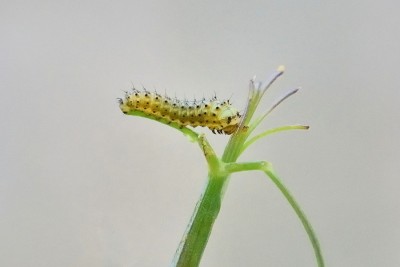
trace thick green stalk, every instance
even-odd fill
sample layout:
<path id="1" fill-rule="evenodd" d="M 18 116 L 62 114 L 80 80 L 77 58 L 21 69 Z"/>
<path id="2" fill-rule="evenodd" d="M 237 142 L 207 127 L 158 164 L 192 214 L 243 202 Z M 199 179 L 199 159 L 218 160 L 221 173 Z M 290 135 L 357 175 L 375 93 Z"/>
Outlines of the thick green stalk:
<path id="1" fill-rule="evenodd" d="M 207 243 L 214 223 L 220 210 L 222 194 L 224 186 L 228 179 L 228 175 L 220 177 L 214 176 L 210 172 L 207 183 L 199 200 L 180 244 L 175 254 L 175 257 L 172 266 L 181 267 L 194 267 L 198 266 Z"/>

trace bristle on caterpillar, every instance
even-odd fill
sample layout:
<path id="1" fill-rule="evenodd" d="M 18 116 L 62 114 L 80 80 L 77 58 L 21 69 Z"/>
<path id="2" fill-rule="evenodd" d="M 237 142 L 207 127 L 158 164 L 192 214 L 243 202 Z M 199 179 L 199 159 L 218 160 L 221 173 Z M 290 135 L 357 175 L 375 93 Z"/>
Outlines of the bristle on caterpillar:
<path id="1" fill-rule="evenodd" d="M 187 126 L 196 127 L 198 126 L 207 127 L 214 133 L 226 134 L 230 135 L 236 131 L 239 125 L 241 116 L 236 108 L 229 103 L 229 100 L 221 101 L 214 97 L 209 100 L 204 99 L 191 101 L 174 99 L 169 97 L 160 95 L 156 92 L 150 92 L 145 90 L 141 91 L 134 88 L 132 92 L 127 92 L 124 99 L 118 99 L 121 111 L 125 114 L 135 111 L 140 111 L 156 119 L 164 119 L 169 122 L 173 122 L 183 127 Z"/>

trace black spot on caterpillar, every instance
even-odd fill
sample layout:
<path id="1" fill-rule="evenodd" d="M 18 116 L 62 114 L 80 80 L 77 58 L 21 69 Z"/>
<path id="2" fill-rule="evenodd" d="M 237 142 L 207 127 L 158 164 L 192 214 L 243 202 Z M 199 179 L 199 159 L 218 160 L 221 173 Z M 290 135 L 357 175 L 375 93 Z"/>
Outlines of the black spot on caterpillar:
<path id="1" fill-rule="evenodd" d="M 120 108 L 124 114 L 134 111 L 140 111 L 156 119 L 165 119 L 169 123 L 174 122 L 183 127 L 187 126 L 198 127 L 196 126 L 208 127 L 214 133 L 224 133 L 229 135 L 235 132 L 239 125 L 241 116 L 236 108 L 229 103 L 229 100 L 221 101 L 214 97 L 209 100 L 202 99 L 193 101 L 173 99 L 169 97 L 161 95 L 155 92 L 150 92 L 145 90 L 141 91 L 135 89 L 131 92 L 127 92 L 124 99 L 119 99 Z"/>

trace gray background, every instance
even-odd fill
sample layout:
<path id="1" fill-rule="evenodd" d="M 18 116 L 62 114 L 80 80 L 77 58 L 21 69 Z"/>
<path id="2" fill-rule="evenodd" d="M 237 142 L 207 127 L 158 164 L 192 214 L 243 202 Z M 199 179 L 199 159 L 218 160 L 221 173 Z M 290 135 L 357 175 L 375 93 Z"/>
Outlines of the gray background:
<path id="1" fill-rule="evenodd" d="M 259 129 L 264 129 L 285 124 L 304 123 L 311 125 L 310 131 L 286 132 L 261 141 L 243 156 L 242 160 L 267 160 L 273 162 L 277 171 L 306 211 L 318 234 L 328 266 L 400 266 L 400 218 L 399 195 L 400 122 L 399 101 L 400 25 L 398 1 L 129 1 L 3 1 L 0 5 L 0 27 L 2 39 L 0 43 L 0 115 L 1 119 L 0 180 L 0 266 L 168 266 L 205 181 L 206 165 L 199 148 L 173 129 L 142 118 L 123 116 L 116 102 L 133 84 L 187 98 L 217 95 L 221 98 L 230 98 L 240 110 L 244 109 L 248 80 L 255 74 L 264 78 L 282 63 L 288 72 L 273 86 L 260 109 L 265 111 L 271 102 L 292 87 L 301 86 L 303 90 L 277 109 Z M 313 253 L 306 235 L 294 213 L 272 183 L 261 174 L 255 172 L 233 176 L 201 266 L 315 266 Z M 206 134 L 220 154 L 227 140 L 227 136 L 215 136 L 205 129 L 198 129 Z"/>

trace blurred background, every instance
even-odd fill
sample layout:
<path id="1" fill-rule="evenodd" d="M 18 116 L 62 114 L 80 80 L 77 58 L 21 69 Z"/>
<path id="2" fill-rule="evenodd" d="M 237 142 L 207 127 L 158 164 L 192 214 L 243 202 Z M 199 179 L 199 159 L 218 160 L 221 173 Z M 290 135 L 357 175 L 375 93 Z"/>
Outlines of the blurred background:
<path id="1" fill-rule="evenodd" d="M 205 161 L 197 145 L 191 143 L 178 131 L 146 119 L 122 115 L 116 100 L 134 85 L 188 99 L 217 96 L 222 99 L 229 98 L 242 112 L 245 107 L 249 79 L 256 75 L 260 79 L 267 77 L 281 64 L 286 65 L 286 73 L 268 92 L 258 112 L 266 110 L 270 104 L 289 89 L 300 86 L 302 90 L 285 102 L 259 127 L 259 131 L 282 125 L 302 123 L 311 125 L 310 131 L 293 131 L 270 136 L 249 149 L 240 160 L 269 160 L 302 206 L 317 232 L 328 266 L 400 266 L 400 199 L 399 194 L 400 152 L 399 67 L 400 59 L 399 3 L 395 1 L 117 1 L 3 1 L 0 5 L 0 88 L 0 266 L 169 266 L 204 184 L 207 172 Z M 307 236 L 295 214 L 281 194 L 262 173 L 254 172 L 233 175 L 221 211 L 202 261 L 202 266 L 315 266 L 315 259 Z M 222 152 L 229 137 L 213 134 L 206 129 L 195 129 L 205 133 L 218 152 Z"/>

